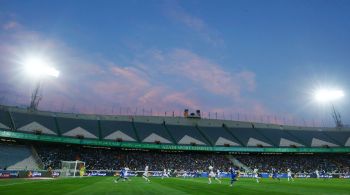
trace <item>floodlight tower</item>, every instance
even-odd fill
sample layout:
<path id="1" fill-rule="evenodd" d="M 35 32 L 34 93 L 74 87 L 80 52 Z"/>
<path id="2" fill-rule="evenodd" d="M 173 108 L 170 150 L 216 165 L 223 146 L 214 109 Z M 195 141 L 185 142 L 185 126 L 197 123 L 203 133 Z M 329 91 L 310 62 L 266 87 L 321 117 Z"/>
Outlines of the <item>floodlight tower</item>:
<path id="1" fill-rule="evenodd" d="M 341 116 L 339 112 L 337 111 L 336 110 L 334 105 L 333 102 L 340 99 L 344 97 L 344 93 L 342 90 L 336 89 L 322 89 L 315 92 L 315 98 L 318 102 L 323 103 L 327 103 L 331 105 L 332 109 L 332 116 L 334 121 L 337 128 L 341 128 L 344 126 L 341 120 Z"/>
<path id="2" fill-rule="evenodd" d="M 53 67 L 51 65 L 50 61 L 44 58 L 38 57 L 30 57 L 23 61 L 23 63 L 25 72 L 33 79 L 35 80 L 36 84 L 31 96 L 31 101 L 29 107 L 29 109 L 33 110 L 37 110 L 39 104 L 42 98 L 40 94 L 41 85 L 44 78 L 48 76 L 57 78 L 59 75 L 59 71 Z"/>
<path id="3" fill-rule="evenodd" d="M 32 93 L 31 98 L 31 100 L 29 108 L 31 110 L 37 110 L 39 103 L 40 102 L 42 98 L 39 93 L 40 91 L 41 82 L 39 81 L 38 80 L 35 88 Z"/>
<path id="4" fill-rule="evenodd" d="M 342 122 L 340 113 L 336 111 L 334 106 L 332 103 L 332 112 L 333 110 L 332 116 L 336 125 L 337 128 L 342 128 L 344 126 Z"/>

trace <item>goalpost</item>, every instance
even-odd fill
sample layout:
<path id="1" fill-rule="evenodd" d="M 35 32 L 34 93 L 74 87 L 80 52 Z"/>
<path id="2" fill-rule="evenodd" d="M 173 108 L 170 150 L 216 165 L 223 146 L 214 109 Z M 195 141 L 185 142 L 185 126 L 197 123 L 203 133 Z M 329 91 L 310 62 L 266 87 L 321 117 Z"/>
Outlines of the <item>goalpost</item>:
<path id="1" fill-rule="evenodd" d="M 84 166 L 85 168 L 85 162 L 77 160 L 75 161 L 61 161 L 61 165 L 60 176 L 63 177 L 75 177 L 80 175 L 79 172 L 81 167 Z"/>

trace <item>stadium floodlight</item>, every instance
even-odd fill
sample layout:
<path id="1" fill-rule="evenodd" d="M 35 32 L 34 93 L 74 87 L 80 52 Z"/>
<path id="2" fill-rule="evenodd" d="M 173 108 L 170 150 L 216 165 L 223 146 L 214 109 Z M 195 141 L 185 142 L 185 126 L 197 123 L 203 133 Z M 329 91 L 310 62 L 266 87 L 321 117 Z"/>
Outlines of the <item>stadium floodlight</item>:
<path id="1" fill-rule="evenodd" d="M 335 107 L 333 104 L 334 102 L 339 100 L 345 96 L 345 94 L 343 90 L 338 89 L 324 88 L 325 89 L 320 89 L 316 91 L 315 90 L 314 97 L 317 102 L 318 102 L 326 104 L 331 104 L 332 108 L 332 116 L 336 125 L 337 128 L 342 128 L 343 126 L 340 113 L 336 111 Z"/>
<path id="2" fill-rule="evenodd" d="M 25 71 L 27 74 L 35 78 L 40 78 L 44 76 L 47 76 L 58 77 L 60 73 L 58 70 L 51 66 L 49 61 L 44 58 L 36 57 L 29 57 L 31 58 L 27 58 L 23 63 Z"/>
<path id="3" fill-rule="evenodd" d="M 322 103 L 329 103 L 340 99 L 344 97 L 345 95 L 343 91 L 339 89 L 319 89 L 321 90 L 317 90 L 314 95 L 315 100 Z"/>
<path id="4" fill-rule="evenodd" d="M 52 63 L 46 58 L 32 55 L 27 58 L 21 62 L 21 65 L 22 63 L 25 74 L 29 76 L 37 82 L 37 84 L 32 94 L 29 108 L 33 110 L 37 110 L 38 105 L 42 98 L 39 94 L 40 92 L 40 88 L 42 80 L 43 78 L 48 76 L 57 78 L 59 76 L 60 72 L 52 66 Z"/>

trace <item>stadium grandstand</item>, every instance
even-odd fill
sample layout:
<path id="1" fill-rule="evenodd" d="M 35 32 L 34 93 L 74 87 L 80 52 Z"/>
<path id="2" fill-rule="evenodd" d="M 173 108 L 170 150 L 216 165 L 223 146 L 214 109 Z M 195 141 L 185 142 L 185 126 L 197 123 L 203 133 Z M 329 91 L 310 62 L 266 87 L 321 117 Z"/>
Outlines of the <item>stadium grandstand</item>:
<path id="1" fill-rule="evenodd" d="M 231 166 L 237 166 L 244 172 L 248 172 L 257 167 L 263 172 L 270 172 L 272 168 L 276 168 L 283 173 L 289 167 L 296 173 L 312 173 L 317 169 L 336 175 L 349 173 L 350 157 L 350 130 L 345 128 L 320 128 L 276 125 L 223 120 L 219 120 L 184 117 L 127 116 L 86 115 L 35 111 L 14 107 L 0 106 L 0 119 L 1 155 L 0 168 L 10 170 L 35 170 L 60 169 L 61 161 L 81 160 L 85 162 L 87 170 L 119 170 L 126 165 L 136 171 L 142 170 L 145 164 L 149 164 L 152 171 L 160 171 L 164 168 L 180 171 L 205 171 L 208 166 L 214 163 L 217 169 L 226 170 Z"/>

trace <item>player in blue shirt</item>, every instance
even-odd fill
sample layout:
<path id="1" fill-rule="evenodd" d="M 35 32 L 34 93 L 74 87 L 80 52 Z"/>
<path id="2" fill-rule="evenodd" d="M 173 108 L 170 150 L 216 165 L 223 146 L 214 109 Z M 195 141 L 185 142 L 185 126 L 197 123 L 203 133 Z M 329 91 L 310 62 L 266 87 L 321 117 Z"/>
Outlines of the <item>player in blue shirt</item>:
<path id="1" fill-rule="evenodd" d="M 273 173 L 272 178 L 274 179 L 278 179 L 280 182 L 280 178 L 279 178 L 277 169 L 273 168 L 272 169 L 272 175 Z"/>
<path id="2" fill-rule="evenodd" d="M 236 176 L 237 178 L 237 173 L 235 169 L 232 167 L 230 167 L 229 172 L 231 177 L 230 186 L 232 187 L 234 182 L 237 181 Z"/>
<path id="3" fill-rule="evenodd" d="M 127 176 L 127 171 L 130 170 L 126 167 L 124 168 L 122 168 L 119 175 L 119 178 L 115 179 L 114 182 L 117 183 L 119 183 L 117 182 L 121 179 L 123 179 L 123 181 L 129 180 L 129 178 Z"/>

